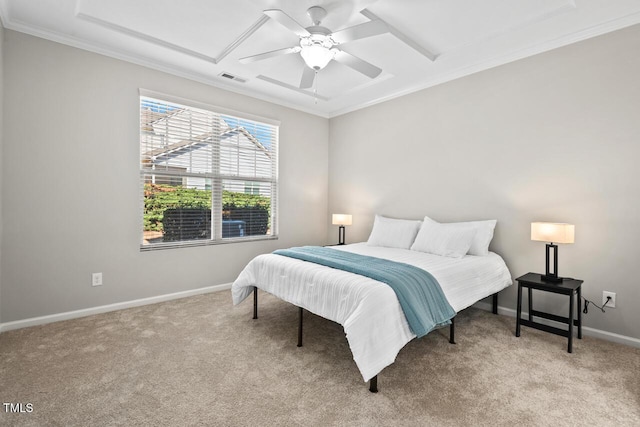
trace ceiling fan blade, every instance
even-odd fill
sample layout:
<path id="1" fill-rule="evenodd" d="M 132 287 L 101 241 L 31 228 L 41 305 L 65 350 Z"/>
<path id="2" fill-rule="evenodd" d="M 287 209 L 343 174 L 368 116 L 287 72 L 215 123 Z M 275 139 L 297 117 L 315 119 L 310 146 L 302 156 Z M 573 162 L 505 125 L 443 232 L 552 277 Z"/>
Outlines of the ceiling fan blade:
<path id="1" fill-rule="evenodd" d="M 298 45 L 293 47 L 285 48 L 267 52 L 259 54 L 241 58 L 239 60 L 241 63 L 246 64 L 278 56 L 294 53 L 299 53 L 301 49 Z"/>
<path id="2" fill-rule="evenodd" d="M 300 37 L 311 35 L 305 28 L 281 10 L 277 9 L 270 9 L 268 10 L 264 10 L 263 13 L 276 21 L 293 32 Z"/>
<path id="3" fill-rule="evenodd" d="M 335 55 L 334 59 L 338 62 L 345 65 L 350 67 L 359 72 L 373 79 L 377 77 L 382 71 L 381 69 L 371 64 L 344 51 L 338 50 Z"/>
<path id="4" fill-rule="evenodd" d="M 302 76 L 300 84 L 300 89 L 304 89 L 311 88 L 313 85 L 316 75 L 316 71 L 305 65 L 304 67 Z"/>
<path id="5" fill-rule="evenodd" d="M 333 33 L 331 36 L 334 41 L 340 44 L 390 32 L 387 26 L 382 20 L 373 20 L 368 22 L 350 27 Z"/>

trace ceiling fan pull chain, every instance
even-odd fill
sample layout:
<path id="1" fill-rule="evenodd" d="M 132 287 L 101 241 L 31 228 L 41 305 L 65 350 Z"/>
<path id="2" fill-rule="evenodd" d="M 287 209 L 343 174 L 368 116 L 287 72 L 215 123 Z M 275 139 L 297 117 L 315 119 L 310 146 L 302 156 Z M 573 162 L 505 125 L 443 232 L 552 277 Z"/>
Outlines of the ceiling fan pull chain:
<path id="1" fill-rule="evenodd" d="M 318 70 L 315 70 L 314 87 L 314 102 L 317 106 L 317 94 Z"/>

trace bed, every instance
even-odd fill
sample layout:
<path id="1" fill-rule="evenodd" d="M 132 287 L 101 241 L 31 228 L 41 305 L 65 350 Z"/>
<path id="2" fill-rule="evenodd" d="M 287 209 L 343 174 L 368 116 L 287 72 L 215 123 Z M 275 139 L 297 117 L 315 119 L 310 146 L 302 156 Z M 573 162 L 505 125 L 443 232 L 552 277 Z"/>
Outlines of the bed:
<path id="1" fill-rule="evenodd" d="M 254 310 L 257 310 L 257 288 L 301 308 L 300 315 L 306 310 L 342 325 L 356 364 L 365 382 L 371 381 L 370 391 L 377 391 L 377 375 L 387 366 L 393 363 L 400 350 L 416 336 L 411 330 L 395 293 L 387 284 L 356 274 L 276 254 L 264 254 L 253 259 L 240 274 L 232 286 L 232 298 L 235 306 L 254 293 Z M 331 247 L 337 250 L 409 264 L 427 271 L 437 279 L 448 302 L 456 313 L 491 295 L 497 296 L 498 292 L 512 284 L 511 276 L 502 258 L 493 252 L 488 252 L 483 256 L 465 254 L 460 257 L 443 256 L 411 249 L 415 244 L 407 248 L 377 246 L 373 233 L 368 242 Z M 497 301 L 494 297 L 494 312 Z"/>

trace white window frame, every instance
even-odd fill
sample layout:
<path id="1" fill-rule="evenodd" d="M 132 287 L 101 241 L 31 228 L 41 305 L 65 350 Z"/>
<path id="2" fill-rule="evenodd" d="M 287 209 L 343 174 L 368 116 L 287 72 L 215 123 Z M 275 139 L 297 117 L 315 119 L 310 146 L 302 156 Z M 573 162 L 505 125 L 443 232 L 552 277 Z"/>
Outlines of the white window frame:
<path id="1" fill-rule="evenodd" d="M 275 165 L 273 175 L 268 179 L 262 179 L 254 177 L 236 176 L 227 176 L 214 172 L 203 177 L 210 179 L 213 184 L 210 190 L 212 196 L 211 219 L 213 231 L 210 239 L 204 239 L 143 244 L 144 236 L 144 176 L 153 174 L 152 170 L 144 168 L 139 159 L 140 179 L 138 184 L 140 189 L 140 207 L 139 211 L 140 249 L 142 251 L 223 244 L 267 240 L 274 240 L 278 238 L 278 215 L 279 161 L 278 157 L 279 145 L 279 121 L 183 98 L 167 94 L 139 88 L 138 107 L 138 113 L 140 117 L 140 103 L 143 97 L 207 111 L 217 114 L 260 123 L 275 127 L 273 144 L 275 144 Z M 242 181 L 259 181 L 271 183 L 270 204 L 270 235 L 257 235 L 241 237 L 232 237 L 222 238 L 221 232 L 222 226 L 222 184 L 223 180 Z M 141 135 L 139 124 L 138 143 L 139 147 Z M 180 173 L 176 173 L 177 178 Z"/>

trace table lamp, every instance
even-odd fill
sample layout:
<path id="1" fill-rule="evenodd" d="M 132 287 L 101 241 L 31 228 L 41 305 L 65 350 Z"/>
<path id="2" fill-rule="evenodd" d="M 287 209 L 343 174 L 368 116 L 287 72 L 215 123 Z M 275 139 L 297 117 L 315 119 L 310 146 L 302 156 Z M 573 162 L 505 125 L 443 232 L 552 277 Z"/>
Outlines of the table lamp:
<path id="1" fill-rule="evenodd" d="M 339 225 L 339 238 L 338 245 L 345 245 L 345 225 L 352 225 L 352 215 L 346 214 L 332 214 L 332 225 Z"/>
<path id="2" fill-rule="evenodd" d="M 531 225 L 531 240 L 548 242 L 546 245 L 546 274 L 541 276 L 542 280 L 549 282 L 557 283 L 562 282 L 563 278 L 558 276 L 558 255 L 556 243 L 570 244 L 574 243 L 575 233 L 575 227 L 573 224 L 541 222 L 533 222 Z M 550 253 L 553 248 L 553 272 L 550 268 Z"/>

